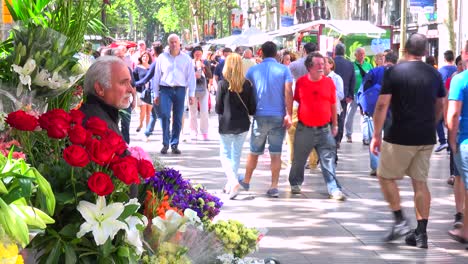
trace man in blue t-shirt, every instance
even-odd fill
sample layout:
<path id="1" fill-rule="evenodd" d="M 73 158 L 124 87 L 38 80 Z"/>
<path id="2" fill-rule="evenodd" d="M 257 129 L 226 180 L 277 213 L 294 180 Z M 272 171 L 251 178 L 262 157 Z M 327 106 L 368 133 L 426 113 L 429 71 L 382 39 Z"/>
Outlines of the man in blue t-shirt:
<path id="1" fill-rule="evenodd" d="M 256 113 L 252 125 L 250 143 L 250 153 L 247 159 L 245 178 L 239 182 L 243 188 L 248 190 L 250 186 L 250 181 L 257 164 L 258 156 L 263 154 L 266 141 L 268 141 L 271 164 L 272 182 L 267 194 L 270 197 L 279 197 L 278 187 L 279 175 L 281 167 L 281 159 L 282 145 L 286 131 L 291 125 L 291 119 L 293 98 L 292 87 L 292 76 L 288 67 L 277 62 L 275 58 L 277 51 L 277 45 L 270 41 L 266 41 L 262 46 L 263 58 L 265 59 L 259 64 L 251 67 L 246 74 L 246 79 L 253 84 L 257 102 Z"/>
<path id="2" fill-rule="evenodd" d="M 465 244 L 468 240 L 468 211 L 468 129 L 468 73 L 467 69 L 468 59 L 468 41 L 467 41 L 461 55 L 464 63 L 464 71 L 454 76 L 451 81 L 448 99 L 449 100 L 446 121 L 447 119 L 449 144 L 454 154 L 454 159 L 461 177 L 461 181 L 464 185 L 465 190 L 464 195 L 464 214 L 463 225 L 461 229 L 454 229 L 449 231 L 449 235 L 457 241 Z"/>
<path id="3" fill-rule="evenodd" d="M 454 55 L 453 51 L 449 50 L 448 50 L 444 52 L 444 60 L 447 64 L 439 68 L 439 71 L 442 76 L 443 83 L 445 84 L 448 78 L 452 76 L 455 71 L 456 73 L 457 69 L 457 68 L 455 64 L 454 63 Z M 445 135 L 444 127 L 444 123 L 442 119 L 438 124 L 437 127 L 437 132 L 438 140 L 440 145 L 435 149 L 435 152 L 439 152 L 447 148 L 448 146 L 447 141 Z"/>

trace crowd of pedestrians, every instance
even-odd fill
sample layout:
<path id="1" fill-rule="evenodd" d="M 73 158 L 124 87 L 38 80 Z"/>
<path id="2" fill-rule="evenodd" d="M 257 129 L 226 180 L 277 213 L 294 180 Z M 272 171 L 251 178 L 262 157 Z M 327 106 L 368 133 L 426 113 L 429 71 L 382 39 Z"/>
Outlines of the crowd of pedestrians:
<path id="1" fill-rule="evenodd" d="M 412 34 L 405 45 L 405 56 L 398 59 L 397 54 L 391 50 L 376 54 L 372 62 L 367 58 L 364 47 L 359 47 L 353 52 L 354 60 L 350 61 L 345 56 L 346 45 L 338 42 L 332 53 L 320 54 L 315 43 L 306 43 L 300 52 L 281 50 L 271 41 L 266 41 L 256 53 L 250 48 L 233 50 L 226 48 L 216 51 L 208 51 L 199 46 L 183 49 L 178 36 L 173 34 L 168 37 L 166 49 L 158 42 L 153 43 L 153 49 L 149 51 L 144 41 L 138 41 L 138 49 L 131 54 L 123 47 L 101 52 L 101 56 L 113 55 L 123 60 L 130 74 L 128 80 L 133 90 L 129 105 L 114 113 L 120 115 L 120 130 L 126 142 L 130 142 L 129 133 L 130 113 L 137 105 L 140 112 L 137 132 L 143 129 L 148 142 L 158 119 L 162 130 L 160 154 L 181 154 L 179 144 L 188 138 L 180 139 L 185 127 L 191 141 L 210 140 L 209 127 L 217 125 L 220 138 L 220 161 L 227 178 L 223 190 L 234 200 L 241 190 L 249 190 L 259 158 L 267 146 L 270 159 L 271 183 L 266 192 L 268 197 L 278 197 L 280 192 L 278 185 L 281 168 L 286 164 L 289 175 L 290 191 L 293 195 L 300 194 L 306 169 L 316 169 L 319 165 L 330 200 L 346 201 L 336 170 L 342 138 L 348 143 L 353 143 L 353 118 L 359 114 L 362 133 L 362 143 L 369 151 L 369 174 L 378 178 L 383 195 L 394 217 L 394 222 L 384 240 L 390 241 L 403 237 L 408 245 L 424 248 L 428 247 L 427 227 L 429 222 L 431 195 L 427 185 L 431 154 L 446 149 L 450 155 L 449 184 L 454 184 L 455 206 L 455 221 L 448 235 L 462 243 L 468 242 L 468 209 L 468 130 L 468 40 L 459 57 L 449 50 L 444 53 L 445 65 L 437 69 L 435 65 L 423 61 L 426 55 L 427 38 L 420 34 Z M 401 206 L 397 181 L 409 175 L 413 188 L 417 227 L 412 229 Z M 239 167 L 242 149 L 248 135 L 250 140 L 245 169 Z M 284 139 L 288 145 L 288 161 L 282 162 L 281 156 Z M 212 107 L 218 116 L 218 124 L 209 124 L 209 113 Z M 98 94 L 91 94 L 88 105 L 100 100 Z M 439 144 L 436 148 L 436 130 Z M 211 93 L 216 95 L 211 103 Z M 188 117 L 185 124 L 184 112 Z"/>

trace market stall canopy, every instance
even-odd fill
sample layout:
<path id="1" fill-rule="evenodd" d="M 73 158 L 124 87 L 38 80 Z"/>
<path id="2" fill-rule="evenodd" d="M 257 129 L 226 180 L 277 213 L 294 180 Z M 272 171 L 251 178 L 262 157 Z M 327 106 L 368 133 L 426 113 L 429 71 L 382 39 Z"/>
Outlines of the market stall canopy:
<path id="1" fill-rule="evenodd" d="M 258 45 L 261 45 L 267 41 L 272 41 L 273 37 L 254 27 L 252 27 L 246 30 L 234 40 L 231 44 L 233 46 L 241 46 L 250 47 Z"/>
<path id="2" fill-rule="evenodd" d="M 211 40 L 207 43 L 214 44 L 230 46 L 239 46 L 250 47 L 258 45 L 262 45 L 265 41 L 272 41 L 273 37 L 254 27 L 251 27 L 243 32 L 242 34 L 238 35 L 234 35 L 227 37 L 219 39 Z"/>
<path id="3" fill-rule="evenodd" d="M 208 43 L 212 44 L 223 45 L 229 45 L 240 35 L 232 35 L 230 36 L 218 39 L 216 39 L 208 41 Z"/>
<path id="4" fill-rule="evenodd" d="M 286 27 L 273 31 L 266 33 L 273 37 L 278 37 L 293 34 L 300 32 L 304 32 L 314 30 L 318 30 L 319 26 L 322 25 L 335 31 L 340 34 L 344 35 L 344 36 L 352 34 L 362 34 L 371 37 L 375 37 L 377 38 L 386 33 L 385 30 L 374 25 L 368 21 L 354 20 L 318 20 L 305 23 L 299 24 L 294 25 L 290 27 Z"/>

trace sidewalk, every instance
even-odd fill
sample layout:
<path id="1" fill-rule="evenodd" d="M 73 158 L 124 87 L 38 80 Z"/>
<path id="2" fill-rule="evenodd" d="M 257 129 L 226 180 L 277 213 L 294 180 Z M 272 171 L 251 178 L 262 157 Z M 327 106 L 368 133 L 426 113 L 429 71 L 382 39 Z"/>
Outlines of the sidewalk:
<path id="1" fill-rule="evenodd" d="M 170 167 L 179 170 L 184 177 L 205 185 L 209 191 L 222 198 L 224 204 L 218 219 L 237 219 L 249 226 L 267 228 L 268 232 L 260 243 L 260 249 L 253 256 L 262 258 L 273 256 L 283 264 L 338 263 L 468 263 L 468 250 L 462 245 L 452 240 L 447 234 L 448 229 L 452 227 L 454 211 L 454 201 L 452 187 L 446 184 L 449 160 L 446 151 L 432 155 L 429 185 L 432 195 L 431 213 L 428 227 L 429 249 L 421 249 L 405 246 L 404 239 L 391 243 L 384 243 L 380 240 L 390 227 L 393 217 L 381 193 L 377 178 L 369 175 L 369 163 L 368 152 L 361 142 L 361 134 L 353 133 L 354 144 L 343 142 L 339 151 L 338 178 L 348 199 L 344 202 L 337 202 L 328 199 L 325 183 L 319 170 L 315 170 L 310 173 L 307 169 L 302 195 L 292 195 L 289 191 L 288 172 L 282 170 L 280 178 L 280 198 L 268 198 L 265 194 L 270 184 L 269 157 L 267 153 L 259 158 L 258 166 L 254 173 L 249 192 L 243 192 L 234 200 L 229 200 L 227 196 L 221 192 L 225 179 L 219 159 L 219 138 L 217 127 L 217 116 L 212 113 L 210 117 L 209 141 L 202 141 L 200 136 L 197 142 L 180 142 L 181 155 L 160 155 L 158 151 L 162 148 L 160 122 L 156 123 L 156 132 L 147 143 L 142 132 L 136 133 L 138 115 L 137 110 L 132 113 L 131 134 L 131 145 L 141 147 L 153 155 L 157 156 Z M 404 213 L 411 219 L 413 228 L 416 225 L 413 208 L 411 180 L 407 177 L 399 183 Z M 247 141 L 244 146 L 239 173 L 244 173 L 246 157 L 249 150 Z M 355 119 L 355 131 L 359 131 L 358 118 Z M 283 149 L 283 160 L 286 160 L 286 145 Z M 183 139 L 189 139 L 188 133 Z"/>

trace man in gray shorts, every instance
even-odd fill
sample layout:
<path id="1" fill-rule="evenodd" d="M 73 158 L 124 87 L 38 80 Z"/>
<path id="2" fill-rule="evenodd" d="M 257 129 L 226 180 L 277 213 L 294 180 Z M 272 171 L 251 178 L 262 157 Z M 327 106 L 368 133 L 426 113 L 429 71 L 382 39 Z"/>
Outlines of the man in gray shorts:
<path id="1" fill-rule="evenodd" d="M 443 100 L 445 96 L 445 90 L 440 73 L 432 67 L 424 63 L 421 59 L 426 53 L 427 38 L 420 34 L 413 34 L 405 44 L 405 61 L 396 65 L 385 72 L 383 84 L 373 117 L 375 129 L 371 144 L 371 151 L 377 155 L 380 151 L 380 158 L 377 173 L 382 191 L 385 198 L 394 214 L 395 220 L 389 234 L 385 237 L 385 241 L 391 241 L 406 235 L 406 244 L 423 248 L 428 248 L 426 231 L 429 215 L 431 195 L 427 186 L 427 180 L 432 150 L 436 142 L 435 131 L 437 121 L 441 120 L 443 109 Z M 406 174 L 412 178 L 416 216 L 418 224 L 416 230 L 410 230 L 410 226 L 401 209 L 399 190 L 395 180 L 402 179 Z M 391 107 L 392 115 L 392 124 L 385 135 L 382 143 L 382 129 L 389 107 Z"/>

